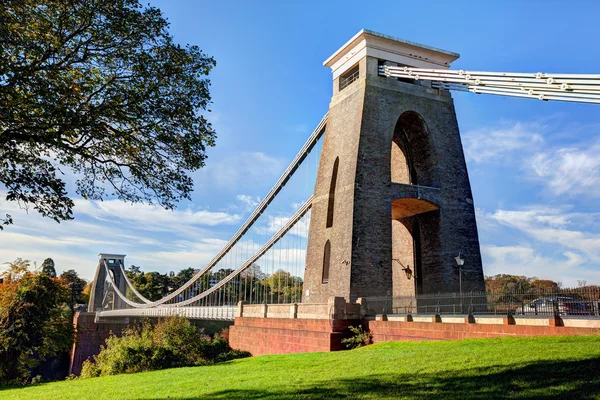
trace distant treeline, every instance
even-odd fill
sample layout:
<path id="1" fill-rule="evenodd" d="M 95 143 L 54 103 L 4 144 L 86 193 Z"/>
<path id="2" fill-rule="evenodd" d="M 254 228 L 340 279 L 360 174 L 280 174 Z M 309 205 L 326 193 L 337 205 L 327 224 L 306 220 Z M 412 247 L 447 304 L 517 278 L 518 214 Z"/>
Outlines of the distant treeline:
<path id="1" fill-rule="evenodd" d="M 288 272 L 280 269 L 271 274 L 263 272 L 258 264 L 252 264 L 248 269 L 241 273 L 238 278 L 228 284 L 230 287 L 227 293 L 238 293 L 241 299 L 259 295 L 275 303 L 301 301 L 303 279 L 292 275 Z M 137 291 L 146 298 L 152 301 L 156 301 L 182 286 L 194 276 L 197 270 L 190 268 L 183 269 L 176 274 L 172 272 L 162 274 L 158 272 L 143 272 L 139 266 L 131 265 L 126 271 L 126 275 L 132 282 Z M 189 296 L 196 295 L 217 283 L 232 273 L 234 269 L 220 269 L 213 272 L 209 272 L 200 277 L 190 289 Z M 128 297 L 135 301 L 135 294 L 128 292 Z"/>

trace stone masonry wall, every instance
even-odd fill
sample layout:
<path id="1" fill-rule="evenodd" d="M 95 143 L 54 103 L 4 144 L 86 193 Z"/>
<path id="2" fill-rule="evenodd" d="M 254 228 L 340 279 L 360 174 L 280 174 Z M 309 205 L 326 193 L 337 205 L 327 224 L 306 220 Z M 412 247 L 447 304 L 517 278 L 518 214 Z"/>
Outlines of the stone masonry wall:
<path id="1" fill-rule="evenodd" d="M 422 181 L 434 187 L 424 189 L 427 200 L 440 209 L 416 214 L 420 226 L 421 256 L 420 292 L 427 293 L 459 291 L 459 278 L 454 259 L 459 253 L 465 260 L 463 272 L 463 291 L 484 290 L 484 279 L 472 195 L 452 98 L 448 92 L 377 76 L 377 59 L 367 57 L 359 62 L 360 78 L 332 97 L 313 202 L 304 285 L 306 292 L 303 301 L 307 303 L 320 303 L 333 296 L 342 296 L 350 303 L 360 297 L 378 296 L 412 294 L 415 290 L 405 282 L 394 284 L 394 279 L 407 279 L 395 269 L 393 258 L 407 258 L 392 255 L 392 202 L 399 198 L 421 198 L 413 187 L 391 182 L 391 161 L 393 137 L 399 117 L 408 111 L 419 115 L 408 119 L 409 129 L 414 129 L 415 121 L 424 126 L 425 137 L 416 133 L 412 141 L 413 158 L 422 157 L 416 164 L 421 168 Z M 333 165 L 338 156 L 339 160 L 333 227 L 326 228 L 327 203 Z M 323 250 L 327 239 L 331 244 L 329 281 L 322 284 Z"/>

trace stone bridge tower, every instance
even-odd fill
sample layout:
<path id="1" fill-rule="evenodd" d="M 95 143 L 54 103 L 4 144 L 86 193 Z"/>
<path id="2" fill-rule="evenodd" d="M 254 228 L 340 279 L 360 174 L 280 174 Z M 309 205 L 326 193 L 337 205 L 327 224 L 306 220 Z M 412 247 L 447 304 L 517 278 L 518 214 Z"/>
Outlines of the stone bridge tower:
<path id="1" fill-rule="evenodd" d="M 462 291 L 484 290 L 484 279 L 472 195 L 452 98 L 448 91 L 435 89 L 426 81 L 401 80 L 378 75 L 378 68 L 386 64 L 425 68 L 447 68 L 460 55 L 368 31 L 362 30 L 323 63 L 333 71 L 333 92 L 315 189 L 308 243 L 303 303 L 325 303 L 331 296 L 340 296 L 350 301 L 369 296 L 396 296 L 459 291 L 459 275 L 455 259 L 459 254 L 465 261 L 462 273 Z"/>
<path id="2" fill-rule="evenodd" d="M 125 255 L 110 254 L 102 253 L 99 256 L 98 266 L 92 284 L 88 306 L 88 311 L 93 312 L 104 309 L 103 305 L 107 305 L 111 309 L 115 309 L 124 308 L 123 301 L 112 293 L 106 293 L 106 271 L 104 263 L 108 266 L 108 269 L 121 293 L 126 293 L 126 283 L 122 273 L 121 267 L 124 267 L 124 261 Z M 112 298 L 104 298 L 110 294 Z"/>

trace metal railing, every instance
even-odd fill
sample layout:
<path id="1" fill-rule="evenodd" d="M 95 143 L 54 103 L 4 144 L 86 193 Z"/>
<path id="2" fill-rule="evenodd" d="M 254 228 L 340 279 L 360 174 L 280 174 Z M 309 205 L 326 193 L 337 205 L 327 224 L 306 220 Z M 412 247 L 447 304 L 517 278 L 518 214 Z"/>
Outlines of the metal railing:
<path id="1" fill-rule="evenodd" d="M 360 70 L 356 68 L 356 71 L 347 76 L 342 76 L 340 79 L 340 84 L 339 89 L 340 91 L 344 89 L 359 78 L 360 74 L 359 75 Z"/>
<path id="2" fill-rule="evenodd" d="M 487 292 L 443 293 L 392 297 L 369 297 L 364 299 L 367 315 L 384 314 L 404 314 L 411 315 L 415 314 L 432 315 L 482 315 L 548 317 L 556 316 L 567 317 L 585 316 L 590 317 L 600 317 L 600 287 L 571 288 L 554 290 L 507 291 Z"/>

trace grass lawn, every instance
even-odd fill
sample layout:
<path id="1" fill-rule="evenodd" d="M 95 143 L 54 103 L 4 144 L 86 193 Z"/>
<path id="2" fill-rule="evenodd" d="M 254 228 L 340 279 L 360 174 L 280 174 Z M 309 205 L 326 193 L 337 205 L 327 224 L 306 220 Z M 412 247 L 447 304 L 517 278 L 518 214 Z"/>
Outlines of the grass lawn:
<path id="1" fill-rule="evenodd" d="M 316 399 L 321 398 L 346 399 L 497 399 L 508 398 L 531 399 L 600 399 L 600 336 L 584 337 L 548 337 L 483 339 L 458 341 L 382 343 L 353 351 L 264 356 L 238 360 L 213 366 L 176 369 L 44 384 L 22 388 L 0 390 L 0 399 L 58 399 L 242 399 Z"/>

